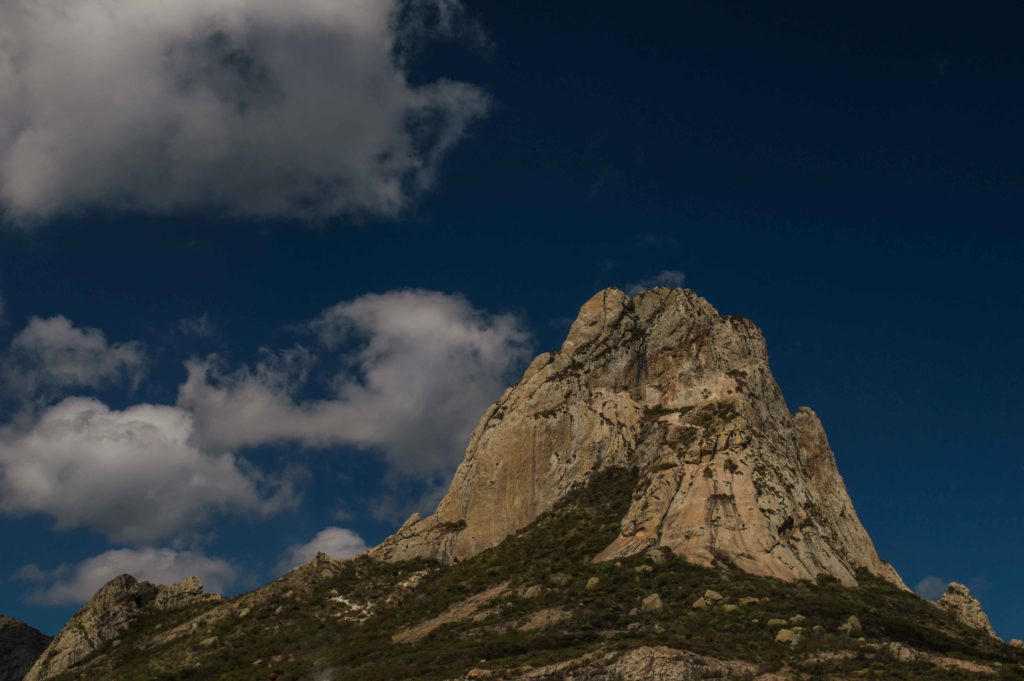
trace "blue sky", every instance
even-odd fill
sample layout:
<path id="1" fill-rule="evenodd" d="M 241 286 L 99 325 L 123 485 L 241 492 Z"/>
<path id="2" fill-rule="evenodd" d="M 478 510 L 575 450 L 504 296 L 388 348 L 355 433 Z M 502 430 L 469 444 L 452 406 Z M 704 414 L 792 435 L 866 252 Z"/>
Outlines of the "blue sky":
<path id="1" fill-rule="evenodd" d="M 614 3 L 288 3 L 182 2 L 173 9 L 123 2 L 96 24 L 96 0 L 78 0 L 75 12 L 24 14 L 18 2 L 0 7 L 0 98 L 0 360 L 2 364 L 0 527 L 0 610 L 53 634 L 99 580 L 116 568 L 160 580 L 195 571 L 230 593 L 260 585 L 319 546 L 349 553 L 381 540 L 413 510 L 428 510 L 460 458 L 467 430 L 534 353 L 557 347 L 581 303 L 602 286 L 684 281 L 724 313 L 748 316 L 765 330 L 774 371 L 791 407 L 811 405 L 824 422 L 858 512 L 880 550 L 911 586 L 955 580 L 970 584 L 1004 637 L 1024 637 L 1024 507 L 1023 370 L 1018 359 L 1024 325 L 1021 87 L 1024 51 L 1014 33 L 1020 9 L 991 7 L 988 14 L 796 7 L 781 11 L 727 3 L 677 3 L 644 11 Z"/>

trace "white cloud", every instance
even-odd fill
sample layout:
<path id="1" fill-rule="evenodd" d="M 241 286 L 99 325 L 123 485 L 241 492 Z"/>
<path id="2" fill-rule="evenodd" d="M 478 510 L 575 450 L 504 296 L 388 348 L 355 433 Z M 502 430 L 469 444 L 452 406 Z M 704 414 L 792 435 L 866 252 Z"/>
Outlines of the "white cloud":
<path id="1" fill-rule="evenodd" d="M 67 318 L 59 315 L 48 319 L 33 317 L 25 328 L 13 338 L 8 356 L 3 363 L 3 378 L 8 391 L 26 400 L 38 394 L 69 387 L 97 388 L 124 379 L 136 385 L 145 373 L 146 359 L 143 345 L 137 342 L 109 343 L 100 329 L 75 327 Z"/>
<path id="2" fill-rule="evenodd" d="M 482 413 L 508 383 L 511 375 L 528 357 L 528 335 L 514 315 L 486 315 L 460 296 L 417 290 L 363 296 L 328 308 L 311 326 L 321 340 L 324 356 L 336 353 L 346 368 L 329 376 L 331 398 L 303 401 L 295 396 L 320 356 L 300 347 L 273 356 L 256 366 L 225 374 L 213 360 L 188 362 L 188 379 L 179 390 L 178 405 L 194 414 L 198 438 L 206 447 L 228 449 L 290 439 L 309 446 L 346 445 L 382 451 L 398 473 L 424 476 L 450 472 L 461 459 L 470 433 Z"/>
<path id="3" fill-rule="evenodd" d="M 923 598 L 930 600 L 937 600 L 945 593 L 947 586 L 947 581 L 937 576 L 925 576 L 914 588 L 914 592 Z"/>
<path id="4" fill-rule="evenodd" d="M 206 593 L 220 593 L 236 581 L 237 573 L 235 568 L 222 559 L 208 557 L 199 552 L 174 550 L 165 548 L 123 549 L 111 549 L 72 566 L 65 565 L 49 574 L 32 565 L 21 567 L 17 573 L 32 577 L 22 581 L 44 582 L 48 584 L 29 596 L 29 601 L 46 605 L 79 604 L 88 601 L 100 587 L 121 574 L 129 574 L 139 579 L 157 584 L 172 584 L 190 576 L 201 577 Z"/>
<path id="5" fill-rule="evenodd" d="M 69 398 L 44 411 L 28 429 L 15 426 L 0 427 L 0 511 L 8 514 L 41 513 L 54 517 L 57 528 L 89 527 L 120 543 L 149 542 L 175 535 L 206 520 L 215 510 L 270 514 L 295 501 L 290 486 L 284 482 L 271 494 L 270 485 L 259 473 L 227 453 L 210 455 L 193 445 L 193 422 L 189 413 L 171 406 L 138 405 L 118 412 L 93 399 Z"/>
<path id="6" fill-rule="evenodd" d="M 285 572 L 296 566 L 307 563 L 315 557 L 317 553 L 324 553 L 334 558 L 351 558 L 364 552 L 368 547 L 360 536 L 350 530 L 337 527 L 327 527 L 319 532 L 312 540 L 304 544 L 298 544 L 290 547 L 278 565 L 278 572 Z"/>
<path id="7" fill-rule="evenodd" d="M 31 220 L 94 205 L 159 212 L 179 208 L 218 208 L 237 215 L 323 218 L 346 213 L 396 214 L 415 193 L 431 187 L 443 156 L 487 110 L 487 96 L 475 86 L 445 79 L 412 85 L 406 62 L 417 41 L 479 30 L 466 23 L 458 0 L 75 0 L 1 0 L 0 5 L 0 202 L 12 217 Z"/>
<path id="8" fill-rule="evenodd" d="M 665 287 L 678 288 L 682 286 L 686 277 L 683 272 L 674 270 L 663 270 L 653 277 L 649 278 L 630 284 L 626 285 L 626 292 L 630 295 L 634 295 L 642 291 L 657 287 Z"/>

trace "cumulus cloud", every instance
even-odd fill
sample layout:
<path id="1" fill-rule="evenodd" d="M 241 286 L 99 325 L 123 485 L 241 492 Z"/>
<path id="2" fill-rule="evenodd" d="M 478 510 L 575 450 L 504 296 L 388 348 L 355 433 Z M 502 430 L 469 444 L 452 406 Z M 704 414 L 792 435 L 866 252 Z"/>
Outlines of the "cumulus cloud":
<path id="1" fill-rule="evenodd" d="M 278 572 L 283 573 L 298 565 L 307 563 L 315 557 L 317 553 L 324 553 L 334 558 L 351 558 L 364 552 L 368 547 L 360 536 L 348 529 L 337 527 L 327 527 L 316 534 L 314 538 L 307 543 L 290 546 L 277 567 Z"/>
<path id="2" fill-rule="evenodd" d="M 914 592 L 918 595 L 928 600 L 937 600 L 945 593 L 947 586 L 947 582 L 941 578 L 936 576 L 925 576 L 914 588 Z"/>
<path id="3" fill-rule="evenodd" d="M 123 411 L 112 410 L 95 399 L 69 398 L 45 410 L 30 427 L 8 426 L 0 428 L 0 512 L 10 514 L 41 513 L 54 517 L 57 529 L 88 527 L 120 543 L 144 543 L 175 535 L 202 522 L 214 511 L 235 511 L 267 515 L 295 502 L 289 484 L 272 485 L 262 475 L 228 453 L 208 454 L 193 445 L 194 428 L 191 414 L 172 406 L 137 405 Z"/>
<path id="4" fill-rule="evenodd" d="M 653 277 L 626 285 L 626 292 L 630 295 L 634 295 L 642 291 L 658 287 L 668 287 L 677 288 L 682 286 L 686 277 L 683 272 L 674 270 L 663 270 Z"/>
<path id="5" fill-rule="evenodd" d="M 89 600 L 101 586 L 120 574 L 129 574 L 139 579 L 157 584 L 171 584 L 190 576 L 200 576 L 207 592 L 218 593 L 231 586 L 237 579 L 237 570 L 224 560 L 191 551 L 177 551 L 165 548 L 123 549 L 110 550 L 74 565 L 65 565 L 51 572 L 46 572 L 34 565 L 22 566 L 15 577 L 26 581 L 45 585 L 29 596 L 28 601 L 46 605 L 80 604 Z"/>
<path id="6" fill-rule="evenodd" d="M 332 306 L 310 325 L 322 345 L 314 352 L 300 347 L 273 355 L 254 367 L 225 372 L 214 359 L 188 362 L 188 379 L 179 389 L 178 405 L 194 414 L 198 438 L 206 447 L 228 449 L 290 439 L 311 446 L 345 445 L 382 451 L 398 473 L 423 476 L 450 471 L 460 460 L 472 429 L 488 404 L 497 398 L 515 370 L 528 358 L 528 335 L 519 320 L 511 315 L 491 315 L 475 308 L 463 297 L 419 290 L 368 295 Z M 330 397 L 314 401 L 297 398 L 315 363 L 329 357 L 340 358 L 344 368 L 328 375 Z"/>
<path id="7" fill-rule="evenodd" d="M 479 30 L 468 24 L 458 0 L 175 0 L 1 0 L 0 5 L 0 201 L 9 215 L 28 224 L 34 219 L 92 206 L 153 211 L 210 207 L 243 216 L 283 216 L 318 219 L 345 213 L 395 215 L 415 194 L 431 187 L 443 157 L 487 111 L 488 98 L 478 87 L 446 79 L 413 83 L 408 76 L 409 57 L 422 40 Z"/>
<path id="8" fill-rule="evenodd" d="M 2 366 L 2 377 L 7 386 L 8 392 L 24 399 L 69 387 L 97 388 L 123 380 L 136 385 L 145 373 L 146 359 L 143 345 L 137 342 L 109 343 L 101 330 L 92 328 L 79 328 L 66 318 L 59 315 L 45 320 L 34 316 L 25 328 L 13 338 L 8 355 Z"/>

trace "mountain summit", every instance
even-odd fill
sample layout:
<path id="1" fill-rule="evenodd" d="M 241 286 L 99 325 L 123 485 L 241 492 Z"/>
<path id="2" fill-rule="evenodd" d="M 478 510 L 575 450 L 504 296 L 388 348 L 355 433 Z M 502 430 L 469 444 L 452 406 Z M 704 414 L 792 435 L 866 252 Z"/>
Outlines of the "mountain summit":
<path id="1" fill-rule="evenodd" d="M 707 301 L 690 290 L 658 288 L 631 297 L 613 288 L 601 291 L 584 304 L 559 351 L 538 355 L 520 380 L 487 410 L 472 436 L 464 459 L 436 513 L 423 520 L 415 516 L 372 553 L 387 560 L 430 558 L 452 563 L 491 548 L 553 507 L 570 490 L 586 483 L 597 473 L 608 468 L 637 468 L 641 477 L 617 536 L 596 559 L 620 558 L 663 546 L 696 565 L 730 564 L 752 574 L 795 580 L 827 575 L 853 586 L 860 568 L 903 587 L 896 570 L 880 559 L 851 502 L 818 417 L 806 406 L 791 414 L 770 369 L 764 339 L 758 328 L 747 319 L 720 315 Z"/>

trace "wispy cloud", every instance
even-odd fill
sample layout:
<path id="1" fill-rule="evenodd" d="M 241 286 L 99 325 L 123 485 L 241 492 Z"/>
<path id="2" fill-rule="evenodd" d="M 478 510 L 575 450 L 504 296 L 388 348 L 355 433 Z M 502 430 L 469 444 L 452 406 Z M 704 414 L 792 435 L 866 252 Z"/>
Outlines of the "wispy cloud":
<path id="1" fill-rule="evenodd" d="M 184 334 L 206 338 L 214 336 L 216 332 L 214 326 L 210 321 L 208 315 L 205 313 L 196 317 L 185 318 L 178 321 L 177 326 L 178 331 Z"/>
<path id="2" fill-rule="evenodd" d="M 625 289 L 628 294 L 634 295 L 642 291 L 657 287 L 670 287 L 677 288 L 682 286 L 685 280 L 685 276 L 683 272 L 675 270 L 663 270 L 655 276 L 626 285 Z"/>

